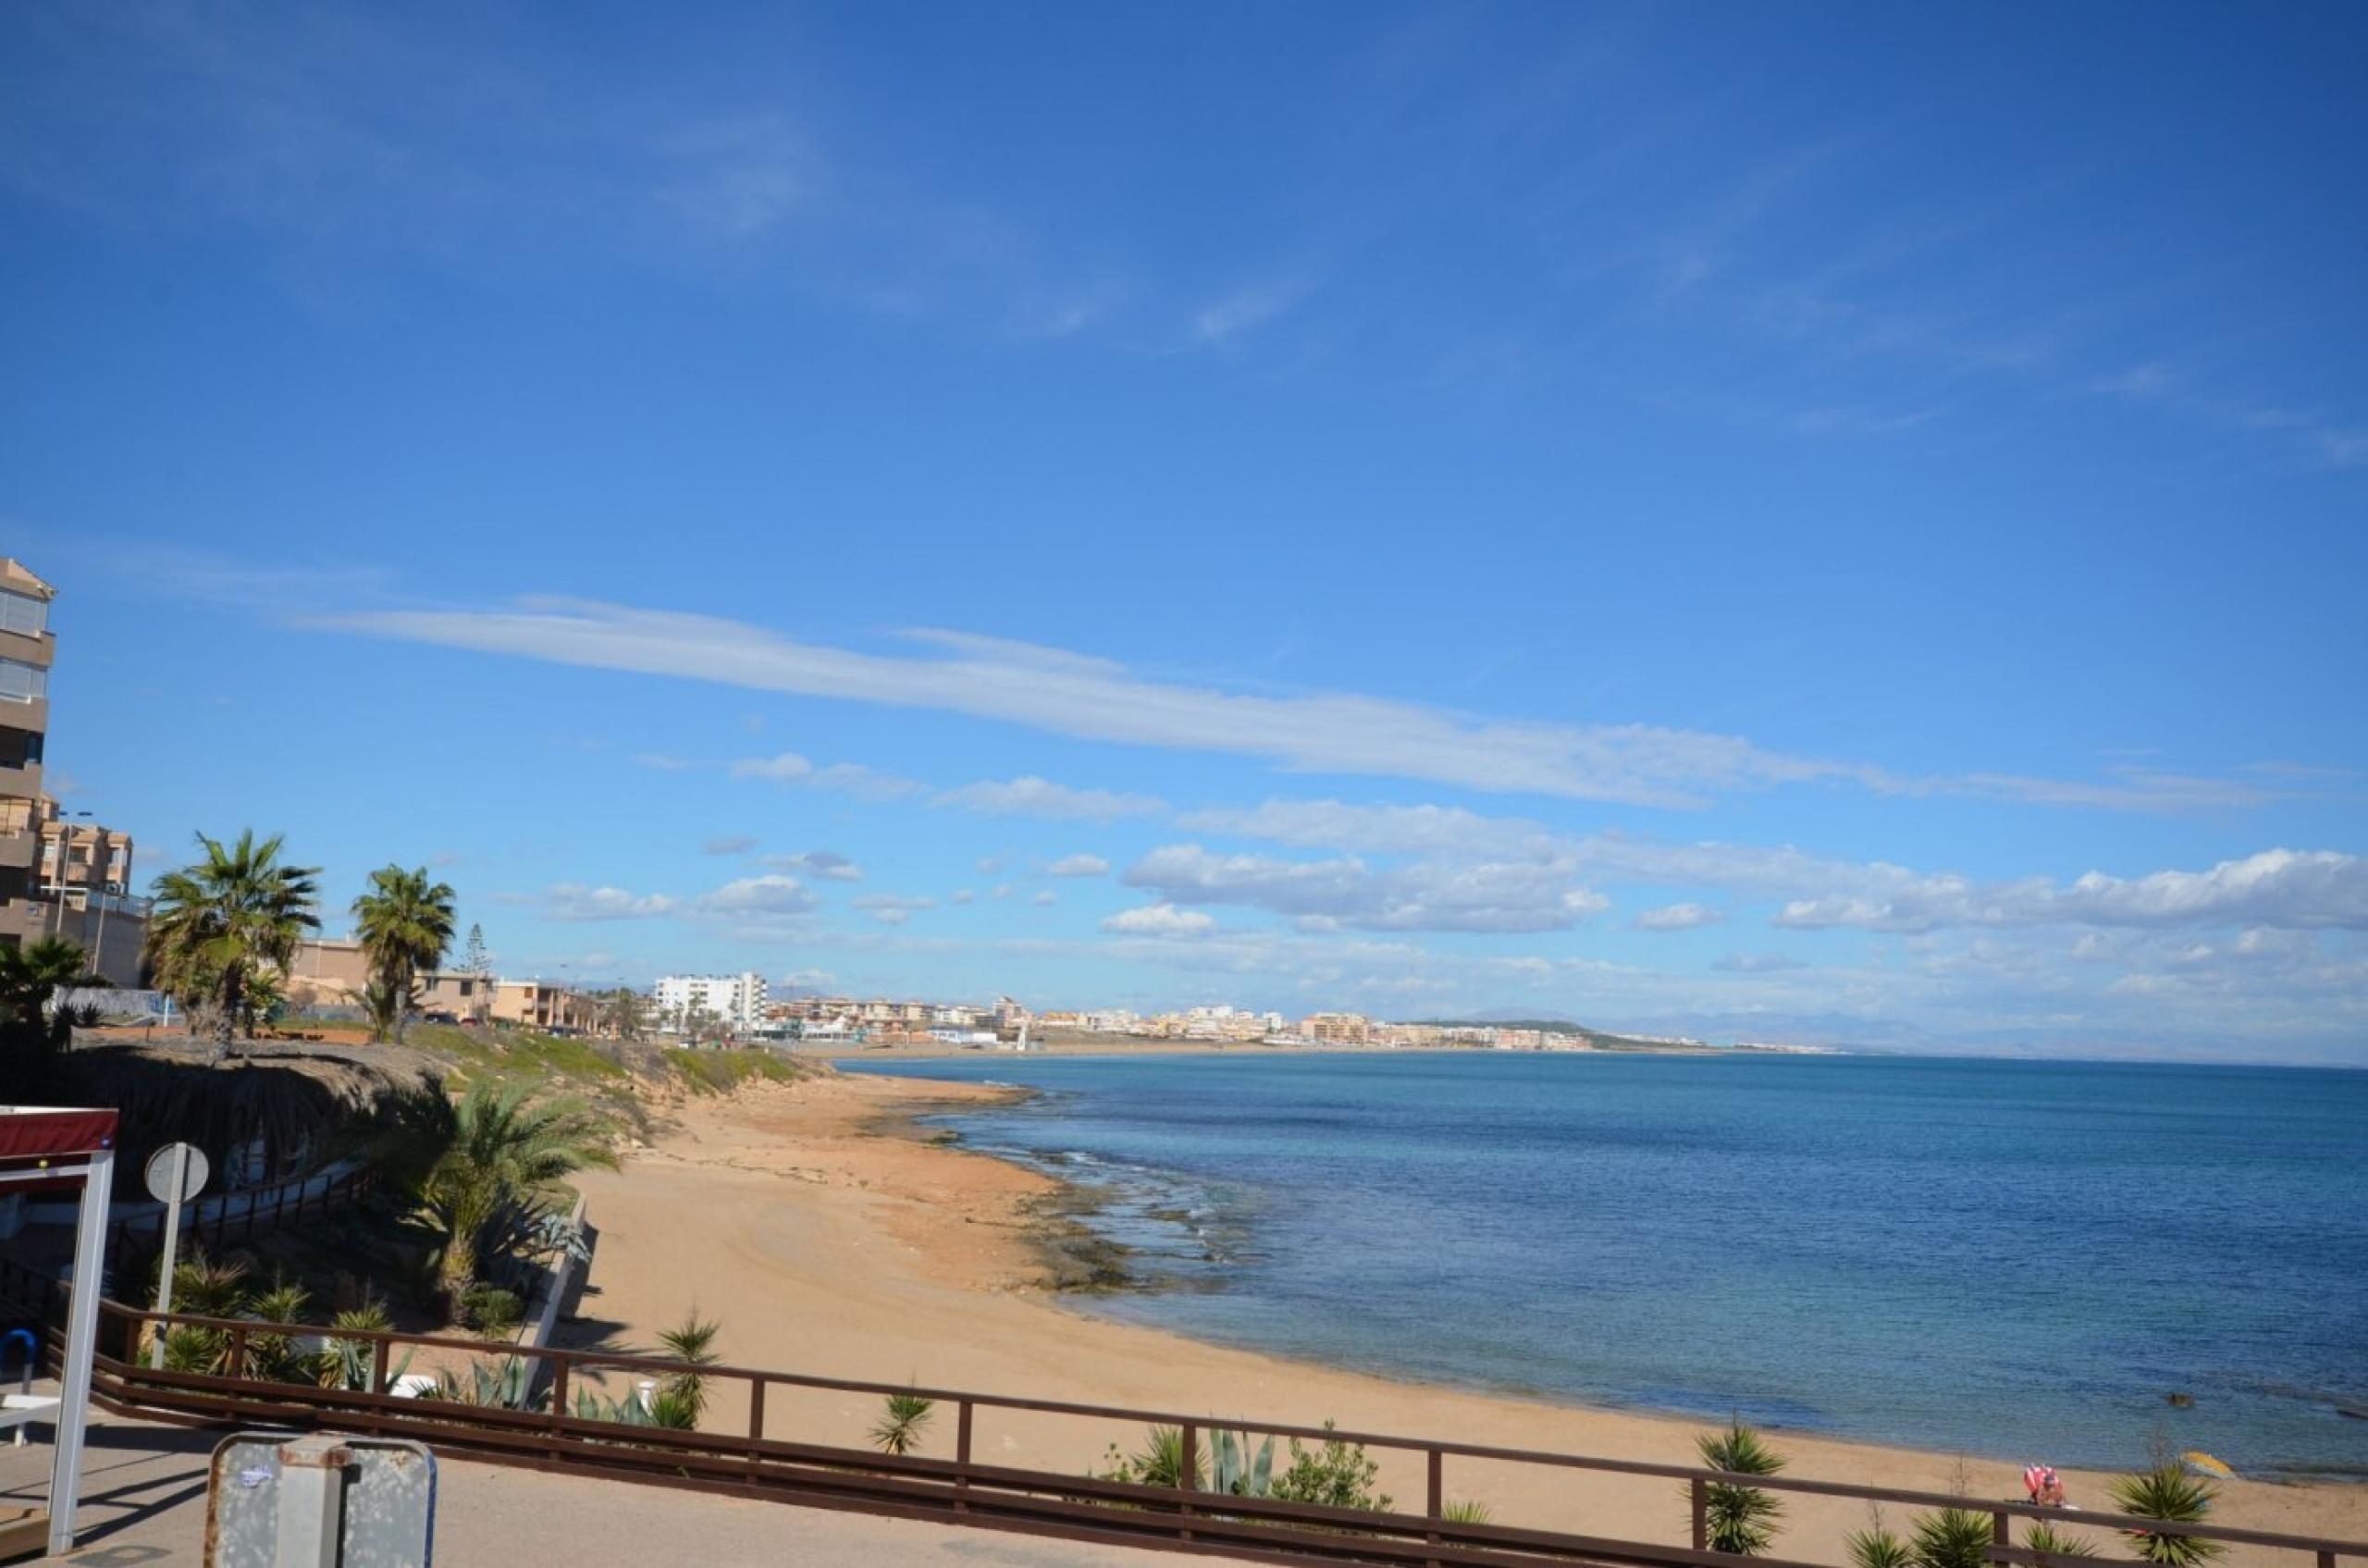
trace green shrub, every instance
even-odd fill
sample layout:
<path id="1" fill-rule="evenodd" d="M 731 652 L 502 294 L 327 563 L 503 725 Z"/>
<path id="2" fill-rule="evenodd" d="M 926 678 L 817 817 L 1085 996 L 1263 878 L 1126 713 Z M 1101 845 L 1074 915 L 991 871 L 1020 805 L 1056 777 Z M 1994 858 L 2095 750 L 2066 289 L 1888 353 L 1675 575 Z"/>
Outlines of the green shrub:
<path id="1" fill-rule="evenodd" d="M 1486 1525 L 1492 1519 L 1492 1509 L 1483 1500 L 1468 1499 L 1457 1499 L 1447 1501 L 1441 1517 L 1450 1523 L 1461 1525 Z"/>
<path id="2" fill-rule="evenodd" d="M 514 1291 L 487 1284 L 477 1284 L 463 1292 L 460 1300 L 460 1315 L 463 1324 L 485 1337 L 508 1337 L 515 1333 L 523 1321 L 523 1303 Z"/>
<path id="3" fill-rule="evenodd" d="M 1290 1465 L 1273 1482 L 1272 1496 L 1282 1500 L 1370 1511 L 1388 1511 L 1393 1499 L 1374 1489 L 1379 1465 L 1369 1458 L 1363 1446 L 1330 1437 L 1318 1449 L 1306 1449 L 1296 1437 L 1289 1441 Z M 1336 1424 L 1329 1418 L 1323 1425 L 1328 1433 Z"/>
<path id="4" fill-rule="evenodd" d="M 1774 1538 L 1783 1509 L 1780 1500 L 1765 1489 L 1712 1482 L 1704 1488 L 1707 1518 L 1707 1544 L 1710 1550 L 1740 1555 L 1762 1553 Z M 1705 1467 L 1730 1473 L 1758 1475 L 1777 1474 L 1787 1462 L 1763 1441 L 1758 1433 L 1736 1416 L 1726 1430 L 1698 1436 L 1696 1446 Z"/>

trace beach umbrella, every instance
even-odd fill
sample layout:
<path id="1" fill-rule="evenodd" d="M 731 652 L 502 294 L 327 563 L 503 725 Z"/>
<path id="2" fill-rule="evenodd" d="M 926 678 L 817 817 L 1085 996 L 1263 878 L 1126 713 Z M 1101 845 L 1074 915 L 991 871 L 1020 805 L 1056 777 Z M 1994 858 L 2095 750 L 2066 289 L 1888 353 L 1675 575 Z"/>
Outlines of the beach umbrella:
<path id="1" fill-rule="evenodd" d="M 2237 1479 L 2235 1470 L 2215 1457 L 2200 1451 L 2188 1451 L 2181 1455 L 2182 1463 L 2191 1474 L 2226 1479 Z"/>

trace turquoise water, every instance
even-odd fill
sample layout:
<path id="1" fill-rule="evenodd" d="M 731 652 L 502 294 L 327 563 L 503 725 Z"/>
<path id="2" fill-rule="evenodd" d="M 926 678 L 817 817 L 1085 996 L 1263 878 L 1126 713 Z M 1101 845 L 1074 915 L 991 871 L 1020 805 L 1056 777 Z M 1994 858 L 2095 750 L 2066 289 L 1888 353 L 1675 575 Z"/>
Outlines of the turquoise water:
<path id="1" fill-rule="evenodd" d="M 1022 1105 L 943 1118 L 974 1144 L 1099 1187 L 1109 1199 L 1103 1223 L 1164 1290 L 1097 1300 L 1092 1310 L 1220 1340 L 1389 1375 L 1775 1425 L 2015 1459 L 2127 1465 L 2159 1434 L 2252 1472 L 2368 1476 L 2368 1425 L 2337 1407 L 2368 1408 L 2368 1072 L 1850 1057 L 1742 1059 L 1479 1054 L 983 1058 L 859 1064 L 901 1076 L 1019 1083 L 1045 1093 Z"/>

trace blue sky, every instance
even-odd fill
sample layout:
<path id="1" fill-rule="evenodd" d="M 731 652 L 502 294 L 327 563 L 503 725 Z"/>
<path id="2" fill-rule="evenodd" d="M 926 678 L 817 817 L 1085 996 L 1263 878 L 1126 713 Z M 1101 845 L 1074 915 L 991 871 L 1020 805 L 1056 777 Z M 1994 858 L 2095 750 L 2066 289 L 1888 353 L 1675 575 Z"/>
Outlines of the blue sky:
<path id="1" fill-rule="evenodd" d="M 282 830 L 342 907 L 377 863 L 438 865 L 509 969 L 602 976 L 746 967 L 832 989 L 1146 1006 L 1208 1001 L 1414 1017 L 1540 1010 L 1608 1025 L 1940 1048 L 2368 1061 L 2368 18 L 2356 7 L 104 7 L 25 4 L 0 16 L 0 527 L 60 590 L 50 767 L 75 808 L 135 832 L 151 874 L 203 831 Z"/>

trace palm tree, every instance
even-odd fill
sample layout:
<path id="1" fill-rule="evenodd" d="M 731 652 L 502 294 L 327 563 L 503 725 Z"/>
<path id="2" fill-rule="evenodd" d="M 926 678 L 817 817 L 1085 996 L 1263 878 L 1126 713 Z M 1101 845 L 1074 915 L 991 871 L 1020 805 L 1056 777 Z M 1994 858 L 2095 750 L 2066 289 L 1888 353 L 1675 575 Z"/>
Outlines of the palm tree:
<path id="1" fill-rule="evenodd" d="M 392 864 L 371 873 L 371 890 L 353 900 L 357 933 L 380 991 L 373 1003 L 374 1034 L 383 1040 L 388 1034 L 380 1016 L 382 1001 L 392 1018 L 392 1039 L 400 1045 L 419 973 L 434 970 L 441 963 L 452 941 L 455 928 L 454 892 L 449 884 L 432 881 L 426 866 L 409 870 Z"/>
<path id="2" fill-rule="evenodd" d="M 529 1229 L 561 1179 L 588 1167 L 616 1169 L 607 1122 L 582 1102 L 568 1099 L 535 1100 L 531 1084 L 478 1080 L 452 1108 L 442 1150 L 427 1162 L 417 1190 L 418 1202 L 444 1236 L 440 1274 L 455 1301 L 474 1279 L 487 1247 L 500 1247 Z"/>
<path id="3" fill-rule="evenodd" d="M 83 950 L 70 940 L 53 935 L 18 947 L 0 948 L 0 1024 L 18 1026 L 40 1023 L 52 995 L 59 988 L 103 982 L 88 973 Z"/>
<path id="4" fill-rule="evenodd" d="M 197 835 L 204 853 L 201 860 L 158 878 L 147 938 L 147 956 L 164 987 L 180 995 L 186 1005 L 213 1007 L 217 1061 L 230 1051 L 252 975 L 263 965 L 288 967 L 306 930 L 317 929 L 315 869 L 290 866 L 280 862 L 281 835 L 258 841 L 250 827 L 231 846 L 203 834 Z"/>

